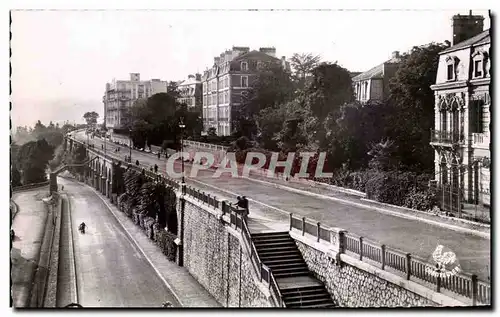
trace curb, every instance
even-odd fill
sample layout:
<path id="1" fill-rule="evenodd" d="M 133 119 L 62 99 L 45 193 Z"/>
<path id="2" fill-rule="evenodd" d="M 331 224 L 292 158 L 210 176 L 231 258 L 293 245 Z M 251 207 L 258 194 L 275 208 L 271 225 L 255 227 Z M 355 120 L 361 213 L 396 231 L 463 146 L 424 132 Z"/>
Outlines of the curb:
<path id="1" fill-rule="evenodd" d="M 46 295 L 48 278 L 50 273 L 50 267 L 52 248 L 53 241 L 55 234 L 55 212 L 59 207 L 54 208 L 53 205 L 43 202 L 48 210 L 47 216 L 45 221 L 43 238 L 36 261 L 37 265 L 36 269 L 33 275 L 32 284 L 29 297 L 27 300 L 29 301 L 28 307 L 35 308 L 39 308 L 43 307 Z M 58 199 L 58 204 L 60 204 L 60 196 Z"/>
<path id="2" fill-rule="evenodd" d="M 410 215 L 391 211 L 377 207 L 367 206 L 363 204 L 350 201 L 334 197 L 326 196 L 297 189 L 285 186 L 267 182 L 259 180 L 251 179 L 252 181 L 274 185 L 275 187 L 286 190 L 309 196 L 330 200 L 343 203 L 349 205 L 372 210 L 398 217 L 413 220 L 415 220 L 442 227 L 448 229 L 478 236 L 486 239 L 490 239 L 490 235 L 471 229 L 456 226 L 439 222 L 432 220 Z"/>
<path id="3" fill-rule="evenodd" d="M 57 291 L 58 278 L 59 264 L 59 247 L 61 231 L 62 198 L 63 197 L 59 197 L 59 203 L 57 209 L 57 214 L 54 215 L 55 227 L 53 233 L 50 256 L 49 267 L 49 272 L 47 282 L 47 286 L 54 286 L 47 289 L 46 292 L 44 302 L 44 307 L 56 307 Z"/>
<path id="4" fill-rule="evenodd" d="M 73 285 L 75 294 L 74 303 L 78 303 L 78 289 L 76 269 L 76 260 L 74 252 L 74 237 L 72 227 L 72 219 L 71 206 L 70 201 L 66 195 L 65 201 L 67 202 L 67 209 L 69 226 L 68 227 L 70 240 L 69 243 L 69 256 L 72 262 L 70 266 L 71 267 L 70 272 L 69 271 L 71 277 L 74 282 Z"/>
<path id="5" fill-rule="evenodd" d="M 115 212 L 112 207 L 116 206 L 110 206 L 108 202 L 102 197 L 100 193 L 90 186 L 85 184 L 87 186 L 101 199 L 108 208 L 111 213 L 118 222 L 122 227 L 127 235 L 130 241 L 134 244 L 151 266 L 155 272 L 162 281 L 167 287 L 180 305 L 181 307 L 185 306 L 180 299 L 174 288 L 170 285 L 155 266 L 149 257 L 145 252 L 140 246 L 127 229 L 121 220 L 116 216 Z"/>
<path id="6" fill-rule="evenodd" d="M 423 211 L 409 208 L 405 207 L 392 205 L 365 198 L 360 199 L 367 202 L 383 206 L 386 206 L 394 208 L 399 209 L 404 212 L 408 212 L 422 214 L 424 217 L 435 218 L 435 220 L 444 220 L 446 221 L 460 223 L 464 225 L 473 226 L 485 229 L 490 230 L 490 225 L 459 218 L 455 218 L 441 215 L 437 215 Z M 467 229 L 476 230 L 480 230 L 476 229 L 466 228 Z"/>

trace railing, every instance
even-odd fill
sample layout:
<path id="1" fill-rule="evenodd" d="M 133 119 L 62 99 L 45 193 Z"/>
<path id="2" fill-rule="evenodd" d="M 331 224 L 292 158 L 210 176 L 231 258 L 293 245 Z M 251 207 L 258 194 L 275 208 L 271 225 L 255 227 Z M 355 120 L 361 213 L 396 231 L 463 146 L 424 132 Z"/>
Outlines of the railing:
<path id="1" fill-rule="evenodd" d="M 451 144 L 458 143 L 463 141 L 463 135 L 457 132 L 443 131 L 435 130 L 431 130 L 431 142 L 446 144 Z"/>
<path id="2" fill-rule="evenodd" d="M 12 189 L 13 192 L 15 192 L 23 190 L 27 190 L 31 189 L 45 186 L 49 185 L 50 182 L 48 181 L 44 181 L 46 182 L 34 183 L 25 185 L 14 187 Z"/>
<path id="3" fill-rule="evenodd" d="M 489 147 L 490 143 L 490 140 L 488 135 L 484 133 L 472 133 L 472 145 L 475 146 Z"/>
<path id="4" fill-rule="evenodd" d="M 303 217 L 297 217 L 290 213 L 290 230 L 295 229 L 301 231 L 302 235 L 306 233 L 310 234 L 319 242 L 322 240 L 332 244 L 332 235 L 338 235 L 338 252 L 352 256 L 356 256 L 360 261 L 364 261 L 368 260 L 371 265 L 378 265 L 380 269 L 385 270 L 389 269 L 403 275 L 406 280 L 412 280 L 427 287 L 431 284 L 435 291 L 439 293 L 443 289 L 455 294 L 471 299 L 473 306 L 480 304 L 487 305 L 491 304 L 491 287 L 490 283 L 484 281 L 478 280 L 477 275 L 472 275 L 460 272 L 454 272 L 448 273 L 437 271 L 435 265 L 429 263 L 425 260 L 409 253 L 406 253 L 401 251 L 347 232 L 343 230 L 334 231 L 330 228 L 323 226 L 318 222 L 314 222 Z M 314 224 L 316 224 L 316 230 L 314 230 Z"/>

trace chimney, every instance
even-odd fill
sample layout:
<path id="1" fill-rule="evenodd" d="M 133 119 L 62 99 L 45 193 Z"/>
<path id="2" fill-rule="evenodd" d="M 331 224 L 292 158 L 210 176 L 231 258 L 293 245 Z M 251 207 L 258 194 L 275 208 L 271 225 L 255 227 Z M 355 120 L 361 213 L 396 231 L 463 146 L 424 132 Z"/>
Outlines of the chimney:
<path id="1" fill-rule="evenodd" d="M 220 58 L 221 57 L 214 57 L 214 62 L 215 64 L 219 64 Z"/>
<path id="2" fill-rule="evenodd" d="M 286 61 L 286 57 L 284 56 L 282 56 L 281 59 L 282 61 Z"/>
<path id="3" fill-rule="evenodd" d="M 452 21 L 453 21 L 452 28 L 453 33 L 452 38 L 452 45 L 455 45 L 473 37 L 479 34 L 483 31 L 484 23 L 484 17 L 480 15 L 472 15 L 472 10 L 470 10 L 468 15 L 460 15 L 460 14 L 453 16 Z"/>
<path id="4" fill-rule="evenodd" d="M 262 47 L 258 50 L 263 53 L 264 53 L 273 57 L 276 57 L 276 49 L 273 47 Z"/>
<path id="5" fill-rule="evenodd" d="M 191 74 L 189 76 L 188 74 L 188 79 L 195 78 L 195 76 Z"/>
<path id="6" fill-rule="evenodd" d="M 197 81 L 201 81 L 201 74 L 197 73 L 195 76 L 195 78 Z"/>
<path id="7" fill-rule="evenodd" d="M 130 80 L 133 81 L 140 81 L 140 73 L 130 73 Z"/>
<path id="8" fill-rule="evenodd" d="M 393 51 L 392 54 L 392 58 L 396 59 L 394 58 L 399 58 L 400 56 L 400 52 L 398 51 Z"/>

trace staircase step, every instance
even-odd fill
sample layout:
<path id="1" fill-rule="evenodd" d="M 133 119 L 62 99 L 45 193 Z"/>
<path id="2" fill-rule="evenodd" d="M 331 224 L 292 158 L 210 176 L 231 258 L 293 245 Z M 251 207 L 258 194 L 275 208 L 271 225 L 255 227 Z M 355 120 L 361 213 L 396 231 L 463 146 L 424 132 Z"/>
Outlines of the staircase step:
<path id="1" fill-rule="evenodd" d="M 273 236 L 289 236 L 289 232 L 287 231 L 283 231 L 281 232 L 270 232 L 256 233 L 252 233 L 251 235 L 252 239 L 254 237 Z"/>
<path id="2" fill-rule="evenodd" d="M 270 248 L 282 246 L 292 246 L 296 247 L 296 244 L 292 241 L 281 241 L 277 242 L 268 242 L 264 243 L 254 242 L 254 246 L 255 245 L 257 249 L 264 248 Z"/>
<path id="3" fill-rule="evenodd" d="M 334 308 L 338 307 L 334 305 L 333 302 L 329 302 L 331 303 L 325 303 L 303 306 L 298 305 L 296 306 L 292 305 L 292 306 L 286 304 L 287 307 L 290 308 Z"/>
<path id="4" fill-rule="evenodd" d="M 260 257 L 261 254 L 265 255 L 266 254 L 279 254 L 285 252 L 294 252 L 300 254 L 300 252 L 296 247 L 296 246 L 285 246 L 281 247 L 265 249 L 261 250 L 257 249 L 257 253 L 258 253 Z"/>
<path id="5" fill-rule="evenodd" d="M 275 270 L 293 268 L 308 269 L 306 264 L 304 263 L 302 263 L 298 262 L 300 263 L 295 263 L 279 264 L 275 264 L 269 265 L 265 263 L 264 264 L 273 270 L 273 273 Z"/>
<path id="6" fill-rule="evenodd" d="M 299 251 L 291 251 L 289 252 L 282 252 L 278 254 L 270 253 L 260 254 L 259 252 L 259 258 L 264 262 L 268 261 L 285 260 L 294 260 L 303 259 Z"/>
<path id="7" fill-rule="evenodd" d="M 286 303 L 290 302 L 290 303 L 294 302 L 298 300 L 319 299 L 331 300 L 330 294 L 323 290 L 323 291 L 317 294 L 312 293 L 307 295 L 303 294 L 294 296 L 282 296 Z"/>
<path id="8" fill-rule="evenodd" d="M 285 273 L 281 272 L 273 272 L 274 277 L 277 278 L 285 278 L 303 276 L 307 276 L 311 273 L 308 271 L 300 271 L 296 272 L 289 272 Z"/>
<path id="9" fill-rule="evenodd" d="M 295 294 L 305 294 L 303 295 L 312 294 L 316 294 L 322 292 L 327 292 L 325 288 L 322 286 L 312 286 L 308 287 L 287 289 L 280 290 L 283 296 L 287 297 L 288 296 L 295 296 Z"/>
<path id="10" fill-rule="evenodd" d="M 295 301 L 291 302 L 286 302 L 287 307 L 307 307 L 311 305 L 320 305 L 320 304 L 324 305 L 333 304 L 333 302 L 331 298 L 327 299 L 317 298 L 310 298 L 305 300 L 303 299 L 301 300 L 299 299 Z"/>
<path id="11" fill-rule="evenodd" d="M 298 257 L 294 258 L 290 258 L 280 259 L 268 260 L 266 259 L 265 261 L 261 259 L 263 263 L 267 265 L 268 266 L 272 266 L 276 264 L 283 264 L 300 263 L 304 263 L 305 265 L 305 261 L 302 258 Z"/>
<path id="12" fill-rule="evenodd" d="M 255 244 L 276 243 L 285 242 L 291 242 L 295 243 L 293 239 L 289 237 L 277 237 L 275 238 L 256 238 L 258 239 L 253 238 L 252 240 L 254 243 Z"/>

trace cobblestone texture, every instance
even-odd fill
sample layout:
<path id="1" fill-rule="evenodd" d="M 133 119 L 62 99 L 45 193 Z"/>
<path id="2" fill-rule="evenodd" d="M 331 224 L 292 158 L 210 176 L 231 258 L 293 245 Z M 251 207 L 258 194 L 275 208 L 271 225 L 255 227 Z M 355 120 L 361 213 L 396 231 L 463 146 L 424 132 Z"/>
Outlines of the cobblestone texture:
<path id="1" fill-rule="evenodd" d="M 296 242 L 309 268 L 316 276 L 320 280 L 325 283 L 326 288 L 337 302 L 340 307 L 419 307 L 438 306 L 437 304 L 405 289 L 386 281 L 385 280 L 345 263 L 340 267 L 336 265 L 332 259 L 322 252 L 312 248 L 301 242 L 297 241 Z"/>

